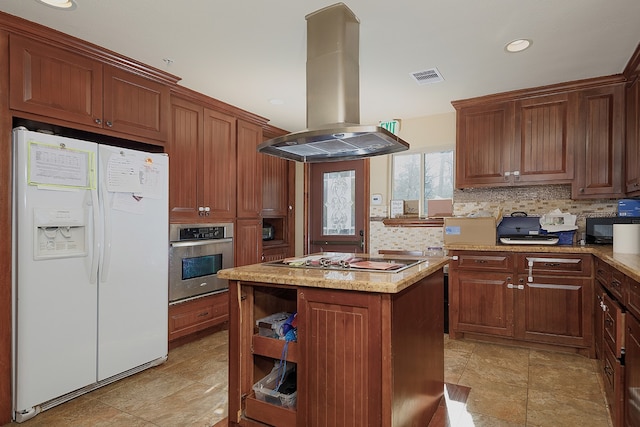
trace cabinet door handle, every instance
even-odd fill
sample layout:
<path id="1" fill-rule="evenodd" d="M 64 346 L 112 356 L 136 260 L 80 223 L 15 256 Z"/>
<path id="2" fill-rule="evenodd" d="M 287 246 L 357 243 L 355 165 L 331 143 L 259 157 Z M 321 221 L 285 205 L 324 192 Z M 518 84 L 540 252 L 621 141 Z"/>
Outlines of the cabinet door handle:
<path id="1" fill-rule="evenodd" d="M 99 125 L 102 124 L 102 120 L 99 118 L 97 118 L 93 121 L 95 121 L 95 123 Z"/>
<path id="2" fill-rule="evenodd" d="M 106 121 L 106 125 L 109 127 L 112 127 L 113 125 L 114 124 L 110 121 Z"/>

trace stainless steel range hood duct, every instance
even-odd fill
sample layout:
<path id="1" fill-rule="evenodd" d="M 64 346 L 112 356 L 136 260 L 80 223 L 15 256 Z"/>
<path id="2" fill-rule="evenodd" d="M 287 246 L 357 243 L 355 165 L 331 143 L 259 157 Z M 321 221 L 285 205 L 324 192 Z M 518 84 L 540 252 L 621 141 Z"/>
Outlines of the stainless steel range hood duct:
<path id="1" fill-rule="evenodd" d="M 359 20 L 349 8 L 341 2 L 307 15 L 307 63 L 306 67 L 307 85 L 307 129 L 263 142 L 258 147 L 259 152 L 302 162 L 319 162 L 349 160 L 388 154 L 409 149 L 409 144 L 387 130 L 375 125 L 359 126 Z"/>

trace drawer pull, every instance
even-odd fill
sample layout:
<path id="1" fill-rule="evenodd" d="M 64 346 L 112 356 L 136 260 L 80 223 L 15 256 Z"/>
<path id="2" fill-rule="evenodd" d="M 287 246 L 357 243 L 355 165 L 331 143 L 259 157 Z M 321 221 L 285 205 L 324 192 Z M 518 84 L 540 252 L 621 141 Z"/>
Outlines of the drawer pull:
<path id="1" fill-rule="evenodd" d="M 611 282 L 612 286 L 616 287 L 620 287 L 621 285 L 620 281 L 614 280 Z"/>
<path id="2" fill-rule="evenodd" d="M 557 267 L 561 265 L 560 263 L 552 263 L 548 262 L 543 264 L 545 265 L 543 266 L 552 267 Z"/>
<path id="3" fill-rule="evenodd" d="M 613 326 L 614 322 L 610 319 L 605 319 L 605 322 L 607 326 Z"/>
<path id="4" fill-rule="evenodd" d="M 489 261 L 485 260 L 477 259 L 476 261 L 475 259 L 475 263 L 484 264 L 485 264 Z"/>
<path id="5" fill-rule="evenodd" d="M 209 313 L 208 311 L 205 312 L 201 313 L 196 316 L 199 317 L 204 317 L 210 314 Z"/>

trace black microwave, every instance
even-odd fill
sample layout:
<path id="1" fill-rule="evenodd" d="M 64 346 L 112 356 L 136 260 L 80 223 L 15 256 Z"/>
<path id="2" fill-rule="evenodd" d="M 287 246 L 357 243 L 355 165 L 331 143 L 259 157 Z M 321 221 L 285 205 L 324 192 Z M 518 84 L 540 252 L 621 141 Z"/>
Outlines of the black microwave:
<path id="1" fill-rule="evenodd" d="M 587 244 L 613 244 L 613 224 L 623 224 L 640 223 L 640 217 L 595 217 L 593 218 L 586 218 L 586 229 L 585 238 Z"/>

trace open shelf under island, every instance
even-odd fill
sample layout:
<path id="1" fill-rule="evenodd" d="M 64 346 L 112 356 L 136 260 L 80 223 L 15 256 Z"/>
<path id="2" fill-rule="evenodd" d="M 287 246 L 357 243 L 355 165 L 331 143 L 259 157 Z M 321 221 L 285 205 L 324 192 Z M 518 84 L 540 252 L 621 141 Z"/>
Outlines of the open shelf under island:
<path id="1" fill-rule="evenodd" d="M 443 266 L 448 263 L 448 258 L 425 257 L 421 262 L 396 272 L 361 271 L 356 268 L 337 269 L 277 266 L 266 263 L 221 270 L 218 275 L 229 280 L 229 425 L 255 426 L 259 425 L 288 426 L 385 426 L 428 425 L 440 402 L 444 391 L 443 280 Z M 282 358 L 296 368 L 296 396 L 293 407 L 263 401 L 256 397 L 254 385 L 267 376 Z M 255 321 L 278 312 L 297 313 L 297 340 L 286 345 L 284 340 L 260 336 Z"/>

